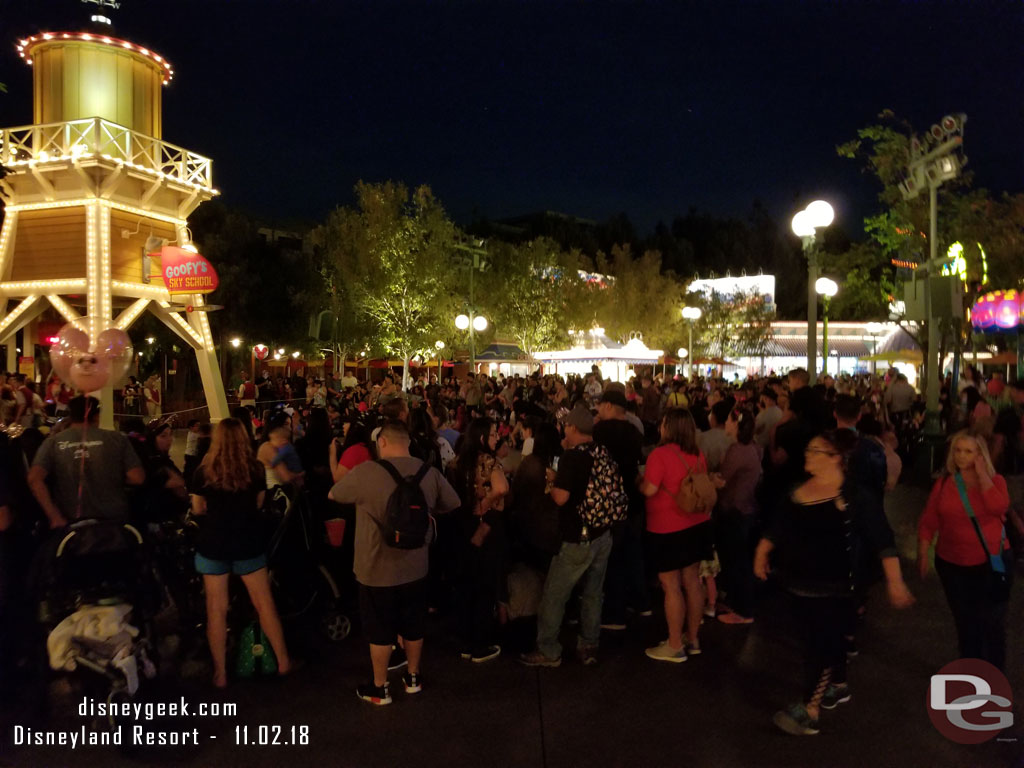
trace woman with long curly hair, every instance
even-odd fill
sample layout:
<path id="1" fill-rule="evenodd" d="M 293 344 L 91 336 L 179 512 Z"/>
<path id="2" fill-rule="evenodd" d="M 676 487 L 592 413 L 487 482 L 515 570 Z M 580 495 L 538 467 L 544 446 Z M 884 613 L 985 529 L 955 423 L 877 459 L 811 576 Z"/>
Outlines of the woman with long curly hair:
<path id="1" fill-rule="evenodd" d="M 266 556 L 267 543 L 266 534 L 258 523 L 257 510 L 261 508 L 266 489 L 264 467 L 253 457 L 247 432 L 240 420 L 229 418 L 217 423 L 210 448 L 196 472 L 191 510 L 200 520 L 195 566 L 203 576 L 207 610 L 207 634 L 214 665 L 213 685 L 223 687 L 227 684 L 226 649 L 229 574 L 233 573 L 241 577 L 259 617 L 260 624 L 277 657 L 279 675 L 287 674 L 292 666 L 285 643 L 282 627 L 271 593 Z"/>

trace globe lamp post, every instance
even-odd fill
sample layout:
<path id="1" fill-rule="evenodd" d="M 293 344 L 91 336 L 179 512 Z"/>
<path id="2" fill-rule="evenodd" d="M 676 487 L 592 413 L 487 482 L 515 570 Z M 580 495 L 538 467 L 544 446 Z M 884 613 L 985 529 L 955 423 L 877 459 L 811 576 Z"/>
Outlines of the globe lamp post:
<path id="1" fill-rule="evenodd" d="M 828 310 L 830 299 L 835 296 L 838 291 L 838 286 L 836 282 L 826 277 L 822 277 L 817 279 L 815 283 L 815 292 L 822 296 L 823 310 L 823 374 L 827 376 L 828 358 Z"/>
<path id="2" fill-rule="evenodd" d="M 816 328 L 817 324 L 817 295 L 815 291 L 815 284 L 818 274 L 817 250 L 815 243 L 817 229 L 829 226 L 835 217 L 832 206 L 827 202 L 819 200 L 811 203 L 803 210 L 794 215 L 791 224 L 793 233 L 801 238 L 803 251 L 808 262 L 808 291 L 807 370 L 811 384 L 815 383 L 816 378 L 817 338 Z"/>
<path id="3" fill-rule="evenodd" d="M 688 331 L 689 335 L 688 342 L 688 349 L 693 350 L 693 322 L 702 316 L 702 310 L 698 307 L 683 307 L 682 312 L 682 317 L 688 322 Z M 689 358 L 688 378 L 693 379 L 693 359 Z"/>
<path id="4" fill-rule="evenodd" d="M 442 376 L 442 363 L 443 365 L 442 354 L 446 345 L 444 341 L 439 340 L 435 342 L 435 348 L 437 349 L 438 359 L 438 385 L 441 386 Z"/>

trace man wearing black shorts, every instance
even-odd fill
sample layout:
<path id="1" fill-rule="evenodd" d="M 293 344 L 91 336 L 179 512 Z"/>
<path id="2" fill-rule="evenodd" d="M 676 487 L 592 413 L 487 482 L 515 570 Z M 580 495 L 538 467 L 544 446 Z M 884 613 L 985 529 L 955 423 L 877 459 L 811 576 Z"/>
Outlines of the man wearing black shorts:
<path id="1" fill-rule="evenodd" d="M 401 637 L 408 662 L 403 681 L 406 693 L 419 693 L 422 689 L 420 666 L 427 609 L 427 587 L 429 536 L 426 545 L 416 549 L 399 549 L 388 545 L 382 535 L 389 500 L 397 485 L 387 470 L 375 462 L 368 461 L 353 467 L 331 490 L 328 497 L 339 503 L 355 504 L 356 510 L 353 569 L 359 586 L 359 600 L 363 629 L 369 643 L 374 680 L 356 687 L 359 698 L 379 706 L 392 703 L 387 676 L 389 660 L 396 640 Z M 423 463 L 409 454 L 410 437 L 407 427 L 399 421 L 388 421 L 376 439 L 380 460 L 390 462 L 403 477 L 414 476 Z M 436 514 L 448 512 L 460 506 L 458 495 L 439 471 L 431 467 L 421 479 L 421 487 L 429 509 Z"/>

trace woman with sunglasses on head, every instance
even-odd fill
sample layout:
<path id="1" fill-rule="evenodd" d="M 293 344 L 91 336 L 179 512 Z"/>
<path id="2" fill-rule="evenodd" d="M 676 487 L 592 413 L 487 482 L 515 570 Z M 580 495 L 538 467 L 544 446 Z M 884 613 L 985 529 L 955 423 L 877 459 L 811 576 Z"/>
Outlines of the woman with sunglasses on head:
<path id="1" fill-rule="evenodd" d="M 1010 501 L 1005 479 L 994 470 L 985 441 L 965 430 L 952 436 L 944 475 L 934 485 L 918 527 L 919 548 L 918 563 L 921 577 L 925 579 L 929 570 L 929 551 L 937 535 L 935 565 L 955 622 L 961 658 L 980 658 L 1002 669 L 1005 663 L 1006 617 L 1013 571 L 1013 558 L 1006 535 L 1005 522 Z"/>
<path id="2" fill-rule="evenodd" d="M 769 571 L 769 554 L 775 551 L 775 567 L 786 590 L 793 596 L 806 639 L 804 700 L 776 713 L 772 720 L 778 728 L 795 735 L 818 734 L 820 709 L 833 709 L 852 698 L 846 679 L 846 654 L 844 633 L 854 594 L 854 547 L 859 536 L 877 552 L 887 548 L 887 521 L 875 505 L 859 504 L 857 497 L 843 498 L 846 461 L 858 439 L 852 430 L 828 431 L 813 438 L 806 448 L 804 467 L 810 477 L 796 487 L 785 502 L 779 505 L 771 528 L 759 542 L 755 555 L 753 574 L 764 581 Z M 897 556 L 886 556 L 881 559 L 888 584 L 890 601 L 896 607 L 906 607 L 914 602 L 902 579 Z"/>

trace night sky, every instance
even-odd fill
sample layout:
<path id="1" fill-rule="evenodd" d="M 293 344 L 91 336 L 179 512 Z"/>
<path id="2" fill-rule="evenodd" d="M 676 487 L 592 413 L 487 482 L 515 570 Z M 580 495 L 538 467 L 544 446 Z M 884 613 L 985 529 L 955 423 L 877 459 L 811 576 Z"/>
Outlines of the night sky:
<path id="1" fill-rule="evenodd" d="M 719 215 L 744 216 L 756 198 L 782 220 L 819 195 L 832 201 L 843 226 L 856 238 L 877 191 L 852 161 L 839 159 L 833 148 L 888 107 L 923 129 L 950 111 L 968 113 L 965 146 L 977 187 L 1024 191 L 1024 4 L 1017 2 L 702 2 L 432 2 L 268 0 L 126 0 L 114 17 L 114 34 L 149 46 L 172 61 L 177 74 L 164 93 L 164 139 L 214 158 L 215 181 L 226 202 L 262 215 L 317 220 L 336 204 L 349 204 L 357 179 L 429 183 L 455 219 L 465 224 L 475 211 L 494 219 L 547 209 L 599 220 L 623 211 L 643 230 L 693 207 Z M 94 8 L 71 0 L 0 0 L 0 79 L 10 91 L 0 97 L 0 126 L 31 123 L 31 74 L 13 50 L 17 36 L 46 29 L 79 27 Z"/>

